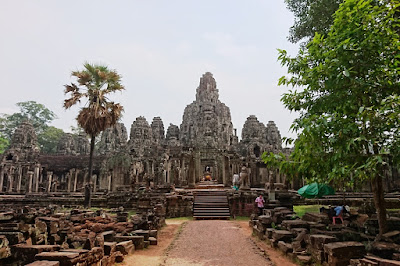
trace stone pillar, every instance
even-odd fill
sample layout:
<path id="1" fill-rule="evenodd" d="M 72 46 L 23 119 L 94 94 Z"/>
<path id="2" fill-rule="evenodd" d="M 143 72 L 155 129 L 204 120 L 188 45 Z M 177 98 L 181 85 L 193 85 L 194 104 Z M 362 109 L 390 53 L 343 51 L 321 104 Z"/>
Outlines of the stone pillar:
<path id="1" fill-rule="evenodd" d="M 93 193 L 96 193 L 97 181 L 97 175 L 92 175 L 93 189 Z"/>
<path id="2" fill-rule="evenodd" d="M 48 171 L 47 174 L 47 192 L 51 192 L 51 188 L 52 182 L 53 173 L 50 171 Z"/>
<path id="3" fill-rule="evenodd" d="M 67 192 L 71 192 L 71 178 L 72 174 L 71 173 L 71 169 L 66 175 L 67 188 Z"/>
<path id="4" fill-rule="evenodd" d="M 195 175 L 197 171 L 196 170 L 195 164 L 195 160 L 192 155 L 189 162 L 188 177 L 188 185 L 190 188 L 194 188 L 195 186 Z"/>
<path id="5" fill-rule="evenodd" d="M 277 199 L 275 197 L 275 186 L 274 188 L 275 180 L 275 174 L 271 169 L 269 172 L 269 188 L 267 192 L 268 192 L 268 200 L 273 200 Z"/>
<path id="6" fill-rule="evenodd" d="M 109 173 L 107 177 L 108 179 L 108 192 L 109 192 L 113 191 L 111 190 L 112 180 L 112 175 Z"/>
<path id="7" fill-rule="evenodd" d="M 9 185 L 8 192 L 12 192 L 13 191 L 14 179 L 14 169 L 12 166 L 9 170 L 9 174 L 8 176 L 9 180 L 8 185 Z"/>
<path id="8" fill-rule="evenodd" d="M 28 171 L 29 184 L 28 188 L 28 192 L 30 193 L 32 192 L 33 178 L 34 172 L 32 171 Z"/>
<path id="9" fill-rule="evenodd" d="M 22 179 L 23 178 L 22 175 L 22 166 L 18 168 L 18 175 L 17 192 L 20 193 L 21 193 L 21 189 Z"/>
<path id="10" fill-rule="evenodd" d="M 2 166 L 0 172 L 0 192 L 4 191 L 3 190 L 4 176 L 4 166 Z"/>
<path id="11" fill-rule="evenodd" d="M 74 187 L 73 192 L 76 192 L 77 188 L 77 181 L 79 170 L 77 169 L 75 169 L 74 182 Z"/>
<path id="12" fill-rule="evenodd" d="M 40 167 L 37 165 L 36 164 L 34 171 L 34 189 L 35 187 L 34 191 L 37 192 L 38 192 L 39 185 L 39 181 Z"/>

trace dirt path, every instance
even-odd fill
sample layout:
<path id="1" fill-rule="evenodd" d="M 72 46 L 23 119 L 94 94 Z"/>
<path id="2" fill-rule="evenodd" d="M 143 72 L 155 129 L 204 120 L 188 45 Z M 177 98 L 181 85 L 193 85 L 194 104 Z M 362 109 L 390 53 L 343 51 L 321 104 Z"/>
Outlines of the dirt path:
<path id="1" fill-rule="evenodd" d="M 158 234 L 158 242 L 157 246 L 151 246 L 147 249 L 142 250 L 138 250 L 132 255 L 125 257 L 124 261 L 121 265 L 144 266 L 144 265 L 149 266 L 157 266 L 163 264 L 164 256 L 163 258 L 165 252 L 175 238 L 181 225 L 186 221 L 183 220 L 166 220 L 166 226 L 161 229 Z"/>
<path id="2" fill-rule="evenodd" d="M 173 266 L 180 265 L 196 265 L 200 266 L 217 265 L 260 265 L 293 266 L 297 265 L 293 263 L 277 251 L 273 249 L 263 241 L 258 240 L 251 236 L 252 232 L 246 221 L 199 220 L 186 222 L 181 220 L 175 220 L 171 221 L 167 221 L 167 225 L 159 232 L 158 245 L 149 247 L 149 249 L 136 251 L 133 255 L 126 257 L 123 265 Z M 182 230 L 178 229 L 182 226 Z"/>

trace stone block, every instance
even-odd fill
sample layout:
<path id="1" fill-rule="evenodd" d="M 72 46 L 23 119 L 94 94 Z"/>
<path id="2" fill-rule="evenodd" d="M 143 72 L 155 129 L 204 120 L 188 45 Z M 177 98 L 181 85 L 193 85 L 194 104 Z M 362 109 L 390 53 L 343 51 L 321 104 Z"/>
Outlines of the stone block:
<path id="1" fill-rule="evenodd" d="M 7 258 L 11 256 L 11 247 L 9 246 L 9 242 L 5 235 L 0 235 L 0 260 L 3 259 Z"/>
<path id="2" fill-rule="evenodd" d="M 115 238 L 117 242 L 119 242 L 131 240 L 133 243 L 135 247 L 135 249 L 143 249 L 144 247 L 144 236 L 116 236 Z"/>
<path id="3" fill-rule="evenodd" d="M 12 220 L 14 217 L 14 212 L 10 211 L 11 212 L 0 212 L 0 222 L 3 222 Z"/>
<path id="4" fill-rule="evenodd" d="M 310 256 L 304 255 L 301 255 L 297 256 L 297 258 L 302 265 L 306 265 L 311 264 L 312 260 L 312 257 Z"/>
<path id="5" fill-rule="evenodd" d="M 56 261 L 60 262 L 60 266 L 65 266 L 74 265 L 74 261 L 75 261 L 80 258 L 79 257 L 79 253 L 71 252 L 44 252 L 40 253 L 35 256 L 35 260 L 43 260 Z"/>
<path id="6" fill-rule="evenodd" d="M 275 229 L 271 228 L 267 228 L 266 230 L 266 234 L 265 232 L 267 238 L 270 239 L 272 238 L 272 234 Z"/>
<path id="7" fill-rule="evenodd" d="M 336 242 L 328 243 L 324 245 L 324 250 L 327 256 L 327 261 L 330 266 L 348 265 L 351 259 L 355 259 L 364 257 L 365 252 L 365 248 L 363 244 L 359 242 L 348 241 L 346 242 Z"/>
<path id="8" fill-rule="evenodd" d="M 253 229 L 253 234 L 257 236 L 260 240 L 264 240 L 265 239 L 265 235 L 263 230 L 261 230 L 256 226 L 254 226 Z"/>
<path id="9" fill-rule="evenodd" d="M 134 252 L 135 248 L 135 247 L 131 240 L 126 241 L 120 242 L 116 244 L 116 251 L 118 251 L 122 253 L 124 255 L 132 254 Z"/>
<path id="10" fill-rule="evenodd" d="M 145 239 L 144 244 L 144 248 L 148 248 L 150 245 L 150 241 L 147 240 L 147 242 Z"/>
<path id="11" fill-rule="evenodd" d="M 109 242 L 113 242 L 114 240 L 115 235 L 115 231 L 106 231 L 101 233 L 100 234 L 104 237 L 104 241 Z"/>
<path id="12" fill-rule="evenodd" d="M 400 261 L 394 260 L 385 259 L 377 257 L 369 256 L 365 256 L 365 259 L 367 259 L 374 262 L 377 262 L 379 266 L 400 266 Z"/>
<path id="13" fill-rule="evenodd" d="M 18 244 L 13 246 L 12 246 L 11 250 L 14 257 L 19 261 L 24 264 L 33 262 L 35 260 L 35 256 L 40 253 L 43 252 L 52 252 L 60 250 L 60 246 L 58 245 L 32 245 L 22 244 Z"/>
<path id="14" fill-rule="evenodd" d="M 149 230 L 149 237 L 159 238 L 158 237 L 158 230 Z"/>
<path id="15" fill-rule="evenodd" d="M 309 224 L 305 221 L 299 219 L 297 220 L 286 220 L 282 221 L 281 226 L 285 228 L 290 231 L 291 229 L 296 228 L 302 228 L 309 229 Z"/>
<path id="16" fill-rule="evenodd" d="M 27 266 L 58 266 L 61 264 L 57 261 L 48 261 L 43 260 L 39 261 L 36 261 L 26 265 Z"/>
<path id="17" fill-rule="evenodd" d="M 274 230 L 272 233 L 272 237 L 273 239 L 278 241 L 280 240 L 286 242 L 292 242 L 293 237 L 294 237 L 292 233 L 290 231 L 284 230 Z"/>
<path id="18" fill-rule="evenodd" d="M 394 243 L 384 242 L 377 242 L 373 243 L 371 252 L 377 256 L 378 256 L 385 259 L 391 259 L 393 258 L 393 254 L 397 252 L 400 252 L 400 245 Z"/>
<path id="19" fill-rule="evenodd" d="M 0 232 L 0 235 L 4 235 L 7 239 L 9 243 L 9 245 L 15 245 L 21 243 L 22 243 L 26 240 L 21 232 Z"/>
<path id="20" fill-rule="evenodd" d="M 292 245 L 288 243 L 286 243 L 282 241 L 278 241 L 278 248 L 283 252 L 286 254 L 288 253 L 292 253 L 293 251 Z"/>
<path id="21" fill-rule="evenodd" d="M 316 234 L 315 236 L 314 234 L 309 236 L 310 240 L 310 246 L 312 249 L 323 250 L 324 250 L 324 245 L 328 243 L 336 242 L 337 240 L 335 237 L 326 235 L 320 235 Z"/>
<path id="22" fill-rule="evenodd" d="M 363 266 L 379 266 L 379 262 L 374 261 L 366 259 L 367 258 L 362 258 L 358 260 L 358 264 L 356 265 Z"/>
<path id="23" fill-rule="evenodd" d="M 143 236 L 145 241 L 148 241 L 149 235 L 149 230 L 136 230 L 132 232 L 134 234 L 138 236 Z"/>
<path id="24" fill-rule="evenodd" d="M 117 242 L 104 242 L 104 251 L 105 255 L 109 255 L 115 252 L 116 250 L 116 248 Z"/>
<path id="25" fill-rule="evenodd" d="M 117 251 L 115 254 L 115 261 L 116 263 L 120 263 L 124 261 L 124 256 L 121 252 Z"/>
<path id="26" fill-rule="evenodd" d="M 150 246 L 151 245 L 157 245 L 158 243 L 157 238 L 153 237 L 149 237 Z"/>

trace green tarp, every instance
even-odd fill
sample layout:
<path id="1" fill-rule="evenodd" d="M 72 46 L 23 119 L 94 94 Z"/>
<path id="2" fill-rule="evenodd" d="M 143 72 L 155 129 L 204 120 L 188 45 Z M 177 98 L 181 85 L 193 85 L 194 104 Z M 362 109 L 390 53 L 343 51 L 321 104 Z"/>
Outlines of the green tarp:
<path id="1" fill-rule="evenodd" d="M 298 190 L 298 194 L 305 198 L 319 198 L 326 195 L 334 195 L 335 193 L 334 189 L 328 185 L 324 184 L 313 183 L 303 187 Z"/>

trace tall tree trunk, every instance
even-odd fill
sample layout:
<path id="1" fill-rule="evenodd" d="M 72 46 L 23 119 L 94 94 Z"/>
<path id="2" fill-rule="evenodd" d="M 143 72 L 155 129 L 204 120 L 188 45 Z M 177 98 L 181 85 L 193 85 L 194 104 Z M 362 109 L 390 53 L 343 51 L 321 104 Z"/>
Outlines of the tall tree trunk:
<path id="1" fill-rule="evenodd" d="M 379 227 L 379 232 L 378 239 L 380 239 L 382 235 L 383 234 L 387 232 L 387 227 L 386 210 L 384 197 L 383 184 L 382 175 L 381 177 L 378 173 L 371 181 L 372 189 L 374 198 L 374 202 L 377 212 Z"/>
<path id="2" fill-rule="evenodd" d="M 89 161 L 89 169 L 87 177 L 85 181 L 85 194 L 84 205 L 86 208 L 90 208 L 91 206 L 91 181 L 93 170 L 93 156 L 95 144 L 95 136 L 91 136 L 90 152 Z"/>

